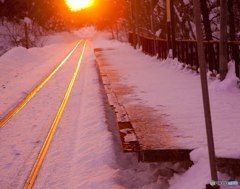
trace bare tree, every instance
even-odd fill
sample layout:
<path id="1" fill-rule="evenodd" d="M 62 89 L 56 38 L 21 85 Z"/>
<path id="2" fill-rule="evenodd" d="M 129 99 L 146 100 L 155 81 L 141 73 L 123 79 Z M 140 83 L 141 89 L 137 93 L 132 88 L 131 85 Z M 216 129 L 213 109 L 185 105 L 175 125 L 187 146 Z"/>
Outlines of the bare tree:
<path id="1" fill-rule="evenodd" d="M 234 11 L 234 6 L 232 5 L 235 5 L 233 1 L 231 0 L 229 1 L 228 2 L 229 19 L 229 35 L 230 41 L 236 41 L 236 27 L 237 29 L 236 25 L 235 20 L 237 13 L 237 11 Z M 231 56 L 235 61 L 235 67 L 236 73 L 239 77 L 239 65 L 238 65 L 240 60 L 239 58 L 238 49 L 237 45 L 232 45 L 231 48 Z"/>
<path id="2" fill-rule="evenodd" d="M 219 53 L 220 63 L 220 79 L 221 81 L 225 79 L 228 69 L 228 64 L 227 66 L 228 61 L 227 46 L 227 41 L 228 37 L 227 30 L 228 21 L 227 23 L 228 13 L 228 9 L 227 0 L 220 0 L 220 49 Z"/>

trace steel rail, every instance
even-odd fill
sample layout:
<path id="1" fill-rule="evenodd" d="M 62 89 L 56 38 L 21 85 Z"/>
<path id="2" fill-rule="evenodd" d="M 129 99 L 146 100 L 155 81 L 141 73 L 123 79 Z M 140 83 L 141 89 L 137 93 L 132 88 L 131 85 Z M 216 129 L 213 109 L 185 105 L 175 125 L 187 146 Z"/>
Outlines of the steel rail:
<path id="1" fill-rule="evenodd" d="M 77 76 L 79 71 L 80 66 L 81 64 L 85 49 L 87 41 L 85 41 L 84 44 L 81 54 L 72 78 L 67 90 L 64 98 L 60 107 L 58 111 L 55 119 L 51 127 L 43 145 L 38 156 L 36 161 L 24 187 L 24 189 L 32 189 L 36 180 L 42 165 L 47 153 L 50 146 L 52 140 L 55 134 L 57 128 L 61 119 L 66 106 L 70 95 Z"/>
<path id="2" fill-rule="evenodd" d="M 37 93 L 52 77 L 65 63 L 77 48 L 81 42 L 83 40 L 80 40 L 68 54 L 60 63 L 51 73 L 36 86 L 23 100 L 10 110 L 4 118 L 0 120 L 0 128 L 3 128 L 10 119 L 15 115 L 31 100 Z"/>

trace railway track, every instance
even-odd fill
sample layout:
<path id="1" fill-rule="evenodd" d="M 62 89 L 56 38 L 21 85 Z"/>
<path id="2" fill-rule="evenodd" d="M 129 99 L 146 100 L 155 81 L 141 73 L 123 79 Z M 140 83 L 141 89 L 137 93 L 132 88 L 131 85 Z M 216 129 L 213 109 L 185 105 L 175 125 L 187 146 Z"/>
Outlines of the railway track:
<path id="1" fill-rule="evenodd" d="M 68 54 L 60 63 L 54 70 L 50 72 L 50 74 L 39 83 L 25 98 L 8 112 L 4 118 L 0 120 L 0 128 L 4 127 L 8 121 L 22 109 L 37 93 L 40 90 L 60 69 L 67 61 L 77 48 L 80 44 L 83 41 L 79 41 L 74 47 Z"/>
<path id="2" fill-rule="evenodd" d="M 25 189 L 31 189 L 33 186 L 37 177 L 43 162 L 55 133 L 64 111 L 70 95 L 74 84 L 78 73 L 80 68 L 80 64 L 81 64 L 85 49 L 86 43 L 86 41 L 85 40 L 82 52 L 76 68 L 73 75 L 70 83 L 67 90 L 64 98 L 56 116 L 48 134 L 44 143 L 42 147 L 36 162 L 35 163 L 30 175 L 29 176 L 24 188 Z"/>
<path id="3" fill-rule="evenodd" d="M 10 123 L 12 118 L 14 118 L 17 113 L 21 111 L 19 110 L 26 109 L 24 108 L 31 100 L 31 99 L 37 99 L 37 94 L 40 90 L 45 88 L 44 86 L 48 83 L 55 74 L 57 74 L 61 67 L 69 60 L 71 56 L 73 56 L 74 52 L 77 52 L 78 47 L 81 45 L 81 51 L 80 56 L 79 58 L 79 53 L 77 54 L 75 53 L 75 57 L 78 56 L 78 58 L 77 65 L 73 66 L 75 67 L 69 83 L 69 84 L 66 85 L 67 87 L 64 97 L 58 110 L 49 130 L 47 134 L 48 135 L 44 134 L 46 137 L 38 154 L 35 163 L 31 164 L 33 165 L 29 175 L 27 179 L 26 180 L 26 175 L 25 177 L 26 181 L 24 185 L 24 189 L 28 189 L 33 188 L 34 184 L 36 180 L 47 153 L 54 136 L 62 117 L 67 104 L 74 85 L 76 79 L 79 72 L 82 61 L 84 55 L 87 42 L 87 40 L 83 40 L 78 42 L 75 46 L 69 53 L 53 71 L 34 88 L 27 96 L 2 119 L 0 123 L 0 128 L 4 127 L 8 122 Z M 12 187 L 18 185 L 19 187 L 19 183 L 17 184 L 13 184 Z M 16 175 L 21 175 L 21 173 L 16 173 Z M 34 98 L 33 97 L 36 95 L 36 97 Z"/>

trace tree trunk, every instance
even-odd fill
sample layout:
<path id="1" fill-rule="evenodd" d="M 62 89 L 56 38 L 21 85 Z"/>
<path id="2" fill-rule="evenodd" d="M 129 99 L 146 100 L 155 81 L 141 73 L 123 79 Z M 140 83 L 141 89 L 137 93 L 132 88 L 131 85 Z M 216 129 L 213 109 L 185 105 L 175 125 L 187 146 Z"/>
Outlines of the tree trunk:
<path id="1" fill-rule="evenodd" d="M 205 0 L 200 0 L 201 6 L 201 12 L 203 20 L 203 22 L 205 33 L 206 40 L 212 40 L 212 36 L 211 25 L 209 18 L 209 10 L 207 5 L 207 1 Z"/>
<path id="2" fill-rule="evenodd" d="M 204 29 L 205 33 L 205 39 L 208 41 L 212 40 L 214 38 L 212 38 L 211 23 L 209 19 L 209 9 L 206 0 L 200 0 L 201 8 L 201 12 L 203 20 Z M 218 69 L 213 67 L 213 63 L 215 60 L 213 58 L 215 53 L 214 49 L 212 45 L 208 45 L 207 48 L 207 57 L 209 70 L 213 71 L 214 69 Z"/>
<path id="3" fill-rule="evenodd" d="M 228 64 L 227 66 L 228 61 L 227 46 L 227 40 L 228 36 L 227 31 L 228 20 L 227 19 L 228 15 L 228 11 L 227 6 L 228 8 L 227 1 L 228 0 L 220 0 L 220 49 L 219 53 L 220 65 L 220 79 L 221 81 L 225 79 L 228 69 Z"/>
<path id="4" fill-rule="evenodd" d="M 234 21 L 235 17 L 233 8 L 233 4 L 232 0 L 229 0 L 228 3 L 229 19 L 229 33 L 230 41 L 236 41 L 236 34 L 235 19 Z M 235 64 L 235 71 L 237 76 L 239 77 L 239 61 L 240 63 L 238 52 L 238 46 L 233 44 L 231 46 L 231 54 L 233 60 L 234 58 Z"/>
<path id="5" fill-rule="evenodd" d="M 156 43 L 155 39 L 156 41 L 155 30 L 154 23 L 153 18 L 154 20 L 153 16 L 154 10 L 153 2 L 154 1 L 150 0 L 150 16 L 151 30 L 151 34 L 152 32 L 151 36 L 153 36 L 153 51 L 154 51 L 153 53 L 155 56 L 156 52 Z"/>
<path id="6" fill-rule="evenodd" d="M 176 25 L 175 20 L 175 16 L 174 5 L 174 1 L 172 0 L 170 0 L 170 5 L 171 21 L 171 30 L 172 46 L 172 55 L 173 57 L 171 58 L 175 58 L 176 56 L 176 44 L 175 37 L 176 39 L 175 34 L 175 23 Z"/>
<path id="7" fill-rule="evenodd" d="M 139 30 L 139 13 L 138 11 L 140 7 L 139 2 L 138 0 L 134 0 L 134 4 L 135 12 L 134 10 L 135 16 L 135 22 L 136 36 L 136 46 L 138 47 L 140 46 L 140 42 L 139 35 L 140 35 Z"/>
<path id="8" fill-rule="evenodd" d="M 135 0 L 130 0 L 131 12 L 131 24 L 133 35 L 133 45 L 135 50 L 137 45 L 136 36 L 136 19 L 134 11 L 135 13 Z"/>
<path id="9" fill-rule="evenodd" d="M 27 23 L 24 23 L 24 27 L 25 37 L 25 46 L 28 50 L 29 46 L 29 38 L 28 31 L 28 27 Z"/>

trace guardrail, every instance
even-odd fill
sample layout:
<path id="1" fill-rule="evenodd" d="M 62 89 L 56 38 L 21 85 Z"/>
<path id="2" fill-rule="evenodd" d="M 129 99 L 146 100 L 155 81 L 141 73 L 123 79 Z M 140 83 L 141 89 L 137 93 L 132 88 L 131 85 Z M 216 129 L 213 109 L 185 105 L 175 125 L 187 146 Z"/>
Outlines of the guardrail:
<path id="1" fill-rule="evenodd" d="M 157 38 L 155 39 L 141 35 L 133 35 L 133 33 L 129 33 L 129 41 L 132 46 L 135 42 L 141 47 L 143 52 L 151 56 L 155 56 L 157 55 L 159 59 L 166 59 L 169 51 L 168 45 L 168 41 L 165 39 L 161 39 Z M 197 47 L 197 42 L 194 40 L 175 40 L 176 48 L 176 57 L 178 61 L 182 63 L 186 66 L 198 72 L 199 64 L 198 60 Z M 211 72 L 215 74 L 219 73 L 219 41 L 204 41 L 205 53 L 205 57 L 208 67 Z M 239 70 L 240 70 L 240 41 L 228 41 L 228 53 L 229 55 L 228 60 L 235 60 L 235 67 L 236 75 L 240 78 Z"/>

